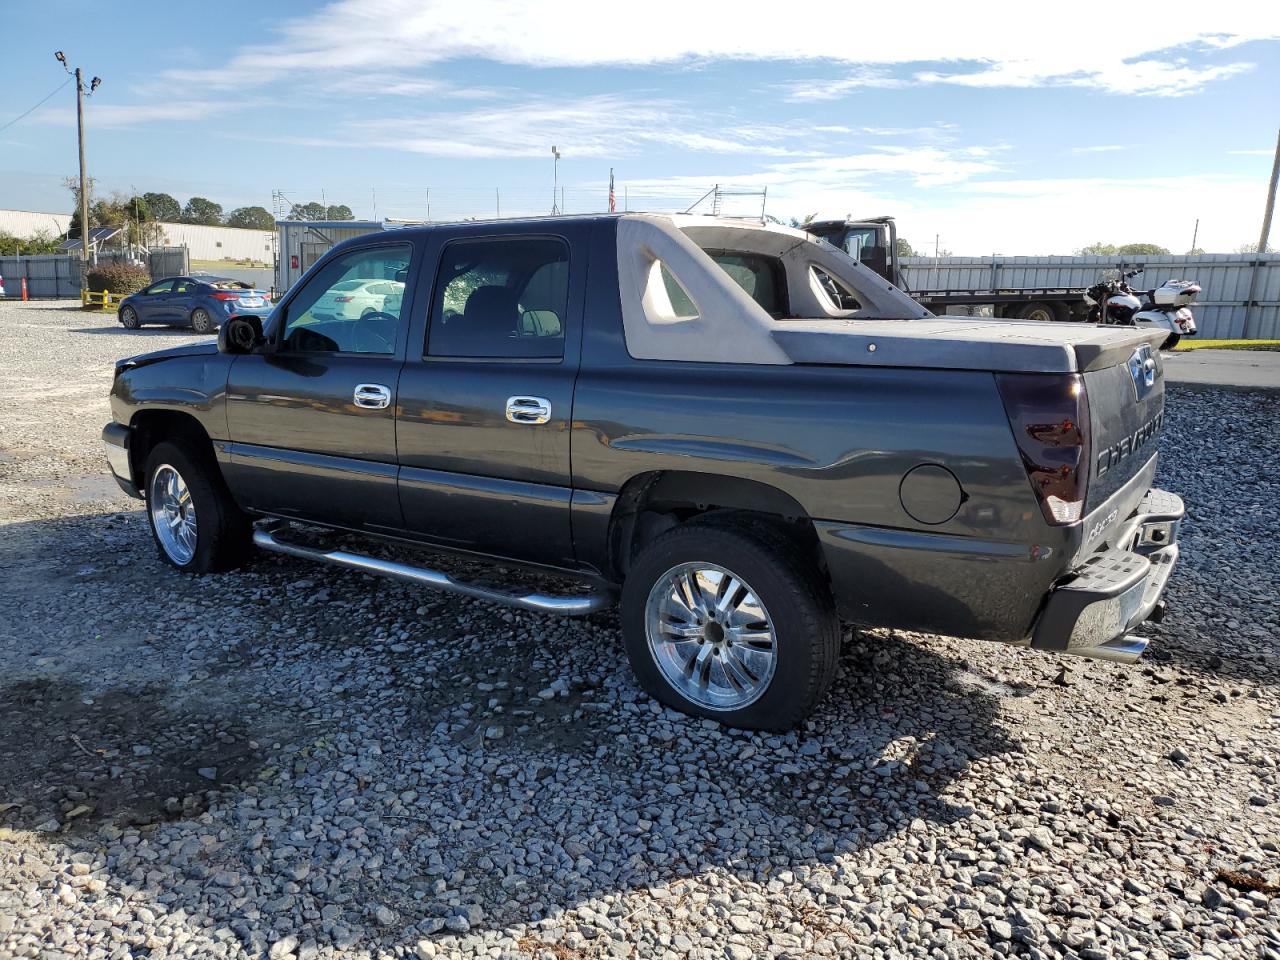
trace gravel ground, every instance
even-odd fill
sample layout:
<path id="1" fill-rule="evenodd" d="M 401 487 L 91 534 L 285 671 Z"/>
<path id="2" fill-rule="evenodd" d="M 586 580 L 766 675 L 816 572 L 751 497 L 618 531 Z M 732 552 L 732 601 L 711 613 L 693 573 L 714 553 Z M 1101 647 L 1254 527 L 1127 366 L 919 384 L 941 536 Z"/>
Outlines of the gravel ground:
<path id="1" fill-rule="evenodd" d="M 638 691 L 625 666 L 614 617 L 559 621 L 262 554 L 237 574 L 187 579 L 157 561 L 140 510 L 109 481 L 99 446 L 112 358 L 189 339 L 171 332 L 126 333 L 102 316 L 45 303 L 0 305 L 0 956 L 43 957 L 585 957 L 931 956 L 1280 958 L 1280 661 L 1277 532 L 1280 397 L 1171 388 L 1161 481 L 1188 501 L 1183 560 L 1168 594 L 1172 608 L 1146 659 L 1134 667 L 1066 660 L 934 636 L 856 632 L 847 640 L 834 693 L 805 729 L 784 737 L 731 732 L 663 710 Z"/>

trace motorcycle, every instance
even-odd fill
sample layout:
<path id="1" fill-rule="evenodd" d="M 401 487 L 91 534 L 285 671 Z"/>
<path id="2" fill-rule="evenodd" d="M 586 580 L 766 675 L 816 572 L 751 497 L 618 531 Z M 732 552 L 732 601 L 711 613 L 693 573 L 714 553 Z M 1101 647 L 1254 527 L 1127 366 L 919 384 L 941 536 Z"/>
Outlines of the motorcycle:
<path id="1" fill-rule="evenodd" d="M 1085 299 L 1090 307 L 1087 321 L 1104 324 L 1157 327 L 1169 331 L 1162 348 L 1173 349 L 1183 336 L 1194 336 L 1196 332 L 1195 320 L 1189 305 L 1194 303 L 1202 288 L 1193 281 L 1169 279 L 1159 287 L 1143 291 L 1136 290 L 1127 282 L 1145 271 L 1142 266 L 1125 272 L 1122 265 L 1118 278 L 1102 280 L 1085 291 Z"/>

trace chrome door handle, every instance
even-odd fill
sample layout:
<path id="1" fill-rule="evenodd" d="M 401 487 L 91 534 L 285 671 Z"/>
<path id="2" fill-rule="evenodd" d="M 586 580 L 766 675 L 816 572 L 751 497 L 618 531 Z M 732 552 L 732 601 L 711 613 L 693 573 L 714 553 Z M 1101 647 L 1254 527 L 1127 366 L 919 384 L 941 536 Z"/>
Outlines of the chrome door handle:
<path id="1" fill-rule="evenodd" d="M 506 406 L 506 418 L 509 422 L 533 425 L 547 423 L 551 417 L 551 402 L 544 398 L 528 396 L 512 396 L 507 399 Z"/>
<path id="2" fill-rule="evenodd" d="M 356 406 L 371 409 L 385 409 L 391 404 L 391 390 L 385 385 L 369 383 L 364 383 L 356 386 L 354 390 L 353 401 Z"/>

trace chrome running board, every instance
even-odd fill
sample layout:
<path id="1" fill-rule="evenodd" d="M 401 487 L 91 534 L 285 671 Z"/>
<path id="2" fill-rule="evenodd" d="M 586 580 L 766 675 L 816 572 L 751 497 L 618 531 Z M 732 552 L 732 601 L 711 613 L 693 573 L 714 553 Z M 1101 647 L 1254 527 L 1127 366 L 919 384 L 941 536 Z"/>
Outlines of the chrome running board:
<path id="1" fill-rule="evenodd" d="M 283 521 L 267 521 L 254 525 L 253 544 L 264 550 L 380 575 L 435 589 L 537 612 L 565 616 L 578 616 L 590 614 L 607 608 L 615 602 L 614 591 L 601 587 L 580 595 L 556 596 L 534 593 L 514 593 L 464 582 L 442 571 L 338 550 L 327 550 L 282 540 L 277 535 L 285 525 Z"/>
<path id="2" fill-rule="evenodd" d="M 1093 646 L 1072 648 L 1061 652 L 1090 659 L 1111 661 L 1128 664 L 1136 662 L 1141 656 L 1148 645 L 1148 639 L 1130 634 Z"/>

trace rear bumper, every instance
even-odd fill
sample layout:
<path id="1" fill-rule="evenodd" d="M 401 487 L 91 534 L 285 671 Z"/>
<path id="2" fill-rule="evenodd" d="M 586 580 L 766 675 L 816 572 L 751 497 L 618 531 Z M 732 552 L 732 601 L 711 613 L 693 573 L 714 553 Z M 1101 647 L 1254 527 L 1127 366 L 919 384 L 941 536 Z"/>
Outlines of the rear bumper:
<path id="1" fill-rule="evenodd" d="M 1178 495 L 1152 488 L 1116 533 L 1108 538 L 1115 546 L 1093 553 L 1084 563 L 1052 588 L 1034 628 L 1031 647 L 1092 658 L 1134 662 L 1146 648 L 1147 640 L 1129 633 L 1146 620 L 1163 615 L 1163 594 L 1178 556 L 1177 538 L 1185 507 Z"/>
<path id="2" fill-rule="evenodd" d="M 116 422 L 112 422 L 103 427 L 102 436 L 107 460 L 114 478 L 123 491 L 131 497 L 142 499 L 142 494 L 133 479 L 130 460 L 129 447 L 132 431 L 130 427 Z"/>

